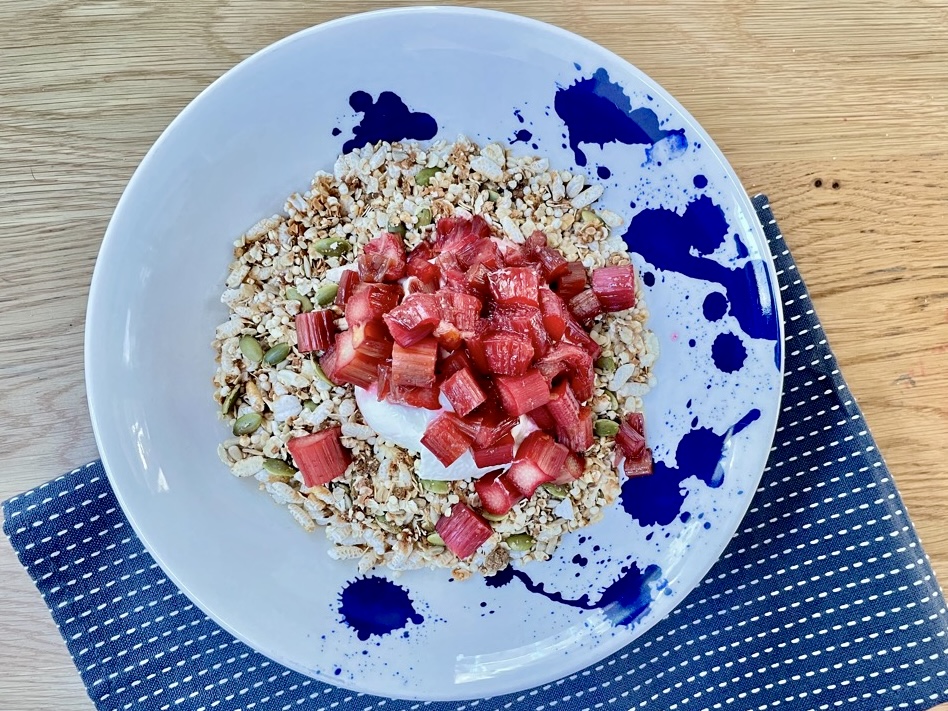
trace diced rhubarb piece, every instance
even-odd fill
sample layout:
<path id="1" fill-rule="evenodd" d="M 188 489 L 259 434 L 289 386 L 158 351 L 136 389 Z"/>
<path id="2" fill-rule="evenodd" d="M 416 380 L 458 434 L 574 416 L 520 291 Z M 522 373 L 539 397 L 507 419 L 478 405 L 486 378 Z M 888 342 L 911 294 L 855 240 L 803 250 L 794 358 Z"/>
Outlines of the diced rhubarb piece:
<path id="1" fill-rule="evenodd" d="M 601 267 L 593 270 L 591 277 L 592 290 L 605 312 L 616 312 L 632 308 L 636 302 L 634 269 L 632 265 Z"/>
<path id="2" fill-rule="evenodd" d="M 638 457 L 630 457 L 626 456 L 623 465 L 624 474 L 629 477 L 633 477 L 649 475 L 653 473 L 653 458 L 651 449 L 645 448 Z"/>
<path id="3" fill-rule="evenodd" d="M 526 240 L 525 247 L 529 254 L 539 263 L 542 275 L 549 283 L 554 281 L 568 272 L 568 262 L 559 251 L 548 246 L 546 237 L 541 231 L 536 231 Z"/>
<path id="4" fill-rule="evenodd" d="M 431 410 L 438 410 L 442 409 L 440 401 L 440 390 L 434 385 L 425 387 L 393 386 L 386 400 L 393 403 L 407 405 L 413 407 Z"/>
<path id="5" fill-rule="evenodd" d="M 469 268 L 466 274 L 467 283 L 469 290 L 481 296 L 488 296 L 490 293 L 488 278 L 491 270 L 484 263 L 479 263 Z"/>
<path id="6" fill-rule="evenodd" d="M 602 313 L 602 308 L 595 294 L 591 289 L 587 289 L 572 297 L 568 302 L 568 306 L 569 310 L 579 323 L 587 327 L 592 324 L 593 320 Z"/>
<path id="7" fill-rule="evenodd" d="M 334 347 L 331 352 L 331 361 L 327 360 L 328 352 L 321 363 L 327 376 L 335 383 L 348 383 L 362 387 L 367 388 L 377 379 L 378 367 L 382 359 L 370 356 L 356 350 L 353 344 L 353 329 L 336 334 Z"/>
<path id="8" fill-rule="evenodd" d="M 334 336 L 336 332 L 335 315 L 332 311 L 324 309 L 315 311 L 300 313 L 295 317 L 295 323 L 297 334 L 297 348 L 302 353 L 307 353 L 328 350 L 334 343 Z"/>
<path id="9" fill-rule="evenodd" d="M 616 435 L 616 443 L 627 458 L 638 458 L 646 448 L 646 441 L 644 435 L 639 429 L 643 423 L 642 422 L 640 413 L 633 413 L 624 419 L 620 425 L 619 431 Z"/>
<path id="10" fill-rule="evenodd" d="M 547 236 L 541 230 L 535 230 L 525 241 L 524 245 L 528 250 L 533 251 L 539 248 L 548 246 Z"/>
<path id="11" fill-rule="evenodd" d="M 374 320 L 366 323 L 354 325 L 350 329 L 352 336 L 352 347 L 361 354 L 379 361 L 385 360 L 391 357 L 393 344 L 388 331 L 383 322 L 379 320 Z"/>
<path id="12" fill-rule="evenodd" d="M 554 282 L 553 286 L 558 295 L 566 302 L 584 290 L 587 285 L 587 273 L 585 268 L 580 261 L 567 262 L 567 269 L 566 273 Z"/>
<path id="13" fill-rule="evenodd" d="M 548 403 L 550 398 L 549 385 L 537 369 L 530 369 L 521 376 L 510 376 L 498 375 L 494 379 L 503 407 L 511 416 L 518 417 Z"/>
<path id="14" fill-rule="evenodd" d="M 481 545 L 487 541 L 492 534 L 492 528 L 486 520 L 463 503 L 459 503 L 452 506 L 450 516 L 443 516 L 435 523 L 435 529 L 444 542 L 446 547 L 460 559 L 466 559 L 473 555 Z"/>
<path id="15" fill-rule="evenodd" d="M 334 303 L 344 309 L 355 288 L 360 282 L 357 271 L 350 270 L 346 270 L 341 273 Z"/>
<path id="16" fill-rule="evenodd" d="M 287 443 L 287 447 L 307 487 L 313 487 L 327 483 L 344 474 L 351 461 L 351 454 L 341 443 L 341 426 L 336 426 L 305 436 L 291 438 Z"/>
<path id="17" fill-rule="evenodd" d="M 565 375 L 568 379 L 575 397 L 581 402 L 592 397 L 595 372 L 592 357 L 579 346 L 564 342 L 559 342 L 544 357 L 537 361 L 536 367 L 551 384 L 559 375 Z"/>
<path id="18" fill-rule="evenodd" d="M 536 426 L 542 430 L 549 432 L 554 432 L 556 427 L 556 422 L 551 415 L 547 406 L 541 406 L 527 413 L 528 417 L 534 422 Z"/>
<path id="19" fill-rule="evenodd" d="M 488 448 L 510 434 L 519 421 L 517 417 L 512 417 L 490 405 L 490 403 L 484 407 L 486 411 L 476 419 L 477 427 L 473 446 L 475 450 Z"/>
<path id="20" fill-rule="evenodd" d="M 480 499 L 482 509 L 491 514 L 501 516 L 507 513 L 517 502 L 523 498 L 521 494 L 509 484 L 502 471 L 497 471 L 486 474 L 474 482 L 474 488 Z M 477 457 L 477 452 L 475 451 L 475 462 Z"/>
<path id="21" fill-rule="evenodd" d="M 580 404 L 567 381 L 562 381 L 552 388 L 549 401 L 546 406 L 547 411 L 554 422 L 554 429 L 560 442 L 565 442 L 565 434 L 579 426 L 580 410 Z"/>
<path id="22" fill-rule="evenodd" d="M 514 460 L 515 442 L 511 434 L 507 434 L 499 439 L 498 441 L 484 449 L 474 449 L 472 453 L 476 465 L 481 468 L 485 468 L 495 466 L 499 466 L 510 463 Z"/>
<path id="23" fill-rule="evenodd" d="M 461 420 L 456 414 L 449 412 L 444 412 L 429 424 L 421 438 L 421 442 L 428 450 L 432 452 L 445 467 L 449 466 L 454 462 L 471 447 L 473 440 L 468 434 Z"/>
<path id="24" fill-rule="evenodd" d="M 337 385 L 343 384 L 343 382 L 337 379 L 335 373 L 337 360 L 337 355 L 335 345 L 327 350 L 320 358 L 320 366 L 323 372 L 331 382 Z"/>
<path id="25" fill-rule="evenodd" d="M 566 320 L 566 328 L 562 340 L 578 346 L 587 352 L 594 361 L 601 355 L 602 349 L 574 319 L 571 317 Z"/>
<path id="26" fill-rule="evenodd" d="M 473 330 L 463 334 L 466 351 L 475 370 L 481 373 L 488 373 L 488 366 L 482 339 L 489 334 L 490 328 L 487 319 L 479 319 Z"/>
<path id="27" fill-rule="evenodd" d="M 406 272 L 409 276 L 418 278 L 424 283 L 436 290 L 439 284 L 440 275 L 440 271 L 439 267 L 431 261 L 435 256 L 427 242 L 421 242 L 412 250 L 407 259 Z"/>
<path id="28" fill-rule="evenodd" d="M 488 279 L 491 292 L 496 302 L 500 304 L 519 304 L 538 307 L 538 291 L 539 281 L 536 273 L 531 267 L 507 267 L 490 273 Z"/>
<path id="29" fill-rule="evenodd" d="M 476 291 L 470 284 L 467 278 L 467 273 L 458 268 L 447 268 L 442 270 L 440 284 L 441 282 L 441 291 L 459 292 L 474 295 L 476 296 Z"/>
<path id="30" fill-rule="evenodd" d="M 535 352 L 528 336 L 510 331 L 495 331 L 479 338 L 483 354 L 483 361 L 486 365 L 486 372 L 503 375 L 522 375 L 526 372 L 533 360 Z"/>
<path id="31" fill-rule="evenodd" d="M 458 371 L 445 380 L 440 388 L 450 403 L 455 412 L 462 417 L 466 416 L 486 400 L 486 396 L 468 367 Z"/>
<path id="32" fill-rule="evenodd" d="M 539 357 L 545 354 L 549 349 L 551 342 L 543 322 L 543 318 L 539 308 L 527 306 L 500 306 L 488 317 L 493 329 L 528 335 L 534 350 L 534 357 Z"/>
<path id="33" fill-rule="evenodd" d="M 380 320 L 387 313 L 397 306 L 402 294 L 401 286 L 386 284 L 374 284 L 358 283 L 353 286 L 347 302 L 344 305 L 347 324 L 351 327 L 374 320 Z"/>
<path id="34" fill-rule="evenodd" d="M 440 321 L 442 316 L 438 299 L 435 295 L 418 293 L 407 296 L 403 302 L 385 314 L 383 318 L 394 340 L 400 345 L 404 347 L 410 346 L 431 334 Z"/>
<path id="35" fill-rule="evenodd" d="M 552 478 L 558 476 L 569 454 L 569 449 L 556 441 L 549 434 L 539 431 L 534 431 L 527 435 L 521 443 L 517 450 L 517 459 L 529 459 L 548 475 Z"/>
<path id="36" fill-rule="evenodd" d="M 481 216 L 477 215 L 472 218 L 457 217 L 440 219 L 436 226 L 435 246 L 438 251 L 445 252 L 454 252 L 458 254 L 460 259 L 471 256 L 472 253 L 476 253 L 476 247 L 483 241 L 487 240 L 491 234 L 490 224 Z"/>
<path id="37" fill-rule="evenodd" d="M 470 294 L 453 291 L 442 291 L 437 294 L 443 320 L 450 322 L 461 332 L 472 331 L 477 325 L 482 305 L 481 299 Z"/>
<path id="38" fill-rule="evenodd" d="M 459 261 L 463 264 L 467 264 L 469 269 L 478 266 L 485 266 L 490 272 L 501 267 L 502 261 L 498 245 L 492 239 L 483 239 L 477 244 L 475 249 L 471 249 L 465 254 L 459 254 Z"/>
<path id="39" fill-rule="evenodd" d="M 368 242 L 358 260 L 359 275 L 364 282 L 394 282 L 400 279 L 405 275 L 406 263 L 406 256 L 404 244 L 400 236 L 396 234 L 386 232 Z"/>
<path id="40" fill-rule="evenodd" d="M 582 476 L 585 470 L 585 458 L 574 452 L 570 452 L 567 457 L 561 470 L 559 476 L 555 479 L 553 483 L 564 485 L 569 483 Z"/>
<path id="41" fill-rule="evenodd" d="M 442 277 L 445 277 L 448 272 L 455 272 L 463 275 L 464 270 L 460 264 L 455 253 L 451 252 L 441 252 L 435 259 L 435 263 L 442 273 Z"/>
<path id="42" fill-rule="evenodd" d="M 377 377 L 377 401 L 387 400 L 392 391 L 391 374 L 391 365 L 390 361 L 378 364 Z"/>
<path id="43" fill-rule="evenodd" d="M 435 368 L 438 352 L 438 343 L 436 339 L 429 336 L 407 347 L 395 343 L 392 353 L 392 383 L 399 387 L 405 386 L 412 387 L 429 387 L 435 383 Z"/>
<path id="44" fill-rule="evenodd" d="M 457 350 L 441 360 L 438 365 L 438 372 L 443 380 L 456 372 L 465 368 L 471 368 L 470 360 L 464 350 Z"/>
<path id="45" fill-rule="evenodd" d="M 533 462 L 528 459 L 517 459 L 503 475 L 510 486 L 527 498 L 531 497 L 540 485 L 550 482 L 555 478 L 548 475 Z"/>
<path id="46" fill-rule="evenodd" d="M 633 429 L 644 437 L 645 431 L 644 414 L 640 412 L 631 412 L 626 415 L 625 420 Z"/>
<path id="47" fill-rule="evenodd" d="M 539 292 L 540 308 L 543 324 L 550 338 L 554 341 L 560 341 L 566 329 L 566 323 L 569 316 L 566 306 L 560 297 L 547 287 L 540 287 Z"/>
<path id="48" fill-rule="evenodd" d="M 572 427 L 567 431 L 557 430 L 557 438 L 570 449 L 575 452 L 582 453 L 592 446 L 594 440 L 593 425 L 593 413 L 588 406 L 581 407 L 577 424 Z"/>
<path id="49" fill-rule="evenodd" d="M 447 351 L 453 352 L 460 348 L 463 342 L 463 337 L 461 331 L 448 321 L 441 320 L 431 334 L 437 339 L 440 346 Z"/>
<path id="50" fill-rule="evenodd" d="M 527 249 L 516 244 L 505 243 L 501 255 L 501 259 L 504 265 L 508 267 L 522 267 L 531 263 L 532 259 Z"/>
<path id="51" fill-rule="evenodd" d="M 423 293 L 432 294 L 436 292 L 438 287 L 437 282 L 431 283 L 426 282 L 415 276 L 410 276 L 405 279 L 404 285 L 406 294 Z"/>

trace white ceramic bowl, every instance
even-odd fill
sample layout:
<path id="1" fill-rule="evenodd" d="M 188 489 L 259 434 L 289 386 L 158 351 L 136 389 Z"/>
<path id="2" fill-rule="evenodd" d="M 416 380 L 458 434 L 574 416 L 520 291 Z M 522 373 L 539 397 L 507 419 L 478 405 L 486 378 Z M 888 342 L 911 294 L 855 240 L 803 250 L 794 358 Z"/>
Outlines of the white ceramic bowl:
<path id="1" fill-rule="evenodd" d="M 86 372 L 89 402 L 100 452 L 120 503 L 147 548 L 174 582 L 221 626 L 277 662 L 316 678 L 375 694 L 430 699 L 474 698 L 527 688 L 579 670 L 630 642 L 673 609 L 710 569 L 738 525 L 759 481 L 773 435 L 781 386 L 782 330 L 773 269 L 760 227 L 735 175 L 704 131 L 664 90 L 620 58 L 568 32 L 524 18 L 469 9 L 419 8 L 348 17 L 298 33 L 252 56 L 211 85 L 176 118 L 148 153 L 120 199 L 102 246 L 90 294 L 86 338 Z M 219 300 L 234 238 L 263 216 L 279 211 L 287 194 L 305 188 L 316 169 L 329 169 L 356 126 L 365 138 L 419 138 L 399 120 L 383 123 L 392 135 L 375 134 L 349 100 L 355 92 L 395 92 L 412 111 L 432 116 L 439 137 L 518 142 L 517 149 L 547 155 L 557 167 L 606 176 L 604 205 L 624 216 L 635 263 L 646 276 L 653 328 L 662 343 L 657 386 L 645 402 L 657 474 L 630 484 L 604 522 L 569 537 L 553 561 L 493 580 L 451 583 L 444 572 L 410 572 L 393 581 L 382 571 L 359 583 L 353 563 L 330 561 L 322 535 L 307 535 L 249 481 L 233 479 L 216 457 L 215 446 L 226 434 L 211 397 L 213 328 L 227 316 Z M 344 590 L 360 615 L 400 614 L 389 634 L 357 634 L 352 611 L 340 609 Z"/>

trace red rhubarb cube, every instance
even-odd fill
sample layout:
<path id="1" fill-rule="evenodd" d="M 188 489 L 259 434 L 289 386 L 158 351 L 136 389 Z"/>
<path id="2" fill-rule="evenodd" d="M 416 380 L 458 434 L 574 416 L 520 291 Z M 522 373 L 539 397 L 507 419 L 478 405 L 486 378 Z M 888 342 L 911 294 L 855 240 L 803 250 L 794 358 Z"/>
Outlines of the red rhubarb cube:
<path id="1" fill-rule="evenodd" d="M 531 497 L 540 485 L 550 482 L 555 478 L 548 475 L 533 462 L 528 459 L 517 459 L 503 476 L 511 487 L 527 498 Z"/>
<path id="2" fill-rule="evenodd" d="M 455 412 L 462 417 L 466 416 L 486 400 L 486 396 L 469 368 L 465 368 L 456 372 L 445 380 L 441 387 L 442 390 Z"/>
<path id="3" fill-rule="evenodd" d="M 336 335 L 334 348 L 328 351 L 321 362 L 325 374 L 335 383 L 348 383 L 365 388 L 369 387 L 376 381 L 379 365 L 382 359 L 370 356 L 356 350 L 353 344 L 353 329 Z"/>
<path id="4" fill-rule="evenodd" d="M 549 401 L 546 406 L 547 411 L 554 422 L 554 429 L 557 434 L 557 438 L 561 441 L 565 438 L 562 434 L 578 427 L 581 407 L 570 386 L 567 381 L 561 381 L 552 388 Z"/>
<path id="5" fill-rule="evenodd" d="M 480 499 L 482 508 L 489 513 L 498 516 L 506 514 L 517 502 L 523 498 L 519 491 L 513 488 L 503 476 L 501 471 L 496 471 L 487 474 L 474 482 L 474 488 Z"/>
<path id="6" fill-rule="evenodd" d="M 291 438 L 287 443 L 287 447 L 307 487 L 314 487 L 331 481 L 344 474 L 351 461 L 351 455 L 341 442 L 341 426 L 335 426 L 306 436 Z"/>
<path id="7" fill-rule="evenodd" d="M 593 425 L 593 413 L 589 407 L 581 406 L 577 424 L 565 431 L 558 428 L 557 433 L 557 438 L 570 449 L 575 452 L 582 453 L 592 446 L 594 440 Z"/>
<path id="8" fill-rule="evenodd" d="M 392 352 L 392 382 L 397 386 L 422 387 L 429 387 L 435 383 L 435 369 L 438 352 L 438 343 L 436 339 L 429 336 L 407 347 L 395 343 Z"/>
<path id="9" fill-rule="evenodd" d="M 465 368 L 470 368 L 471 364 L 469 358 L 464 350 L 457 350 L 440 360 L 437 367 L 438 372 L 442 379 L 445 379 L 456 372 Z"/>
<path id="10" fill-rule="evenodd" d="M 507 331 L 517 334 L 524 334 L 528 336 L 533 347 L 535 356 L 540 356 L 547 352 L 551 343 L 550 339 L 543 322 L 543 318 L 539 308 L 528 306 L 500 306 L 495 309 L 488 319 L 493 329 L 497 331 Z"/>
<path id="11" fill-rule="evenodd" d="M 492 535 L 492 529 L 486 520 L 463 503 L 459 503 L 452 506 L 450 516 L 443 516 L 435 523 L 435 529 L 444 542 L 446 547 L 460 559 L 466 559 L 473 555 Z"/>
<path id="12" fill-rule="evenodd" d="M 498 466 L 511 463 L 514 459 L 515 442 L 511 434 L 507 434 L 502 437 L 492 444 L 485 448 L 481 449 L 474 449 L 472 452 L 475 463 L 478 467 L 483 468 Z"/>
<path id="13" fill-rule="evenodd" d="M 632 413 L 621 422 L 619 431 L 616 436 L 616 443 L 627 458 L 638 458 L 646 448 L 646 441 L 643 433 L 644 423 L 640 413 Z"/>
<path id="14" fill-rule="evenodd" d="M 561 485 L 566 485 L 582 476 L 585 470 L 585 458 L 574 452 L 570 452 L 566 459 L 558 477 L 552 482 Z"/>
<path id="15" fill-rule="evenodd" d="M 443 320 L 447 321 L 463 332 L 473 331 L 477 325 L 482 305 L 481 299 L 470 294 L 453 291 L 440 291 L 437 296 Z"/>
<path id="16" fill-rule="evenodd" d="M 543 324 L 550 338 L 554 341 L 560 340 L 565 332 L 567 320 L 569 316 L 566 306 L 560 297 L 547 287 L 540 287 L 539 292 L 539 301 Z"/>
<path id="17" fill-rule="evenodd" d="M 335 319 L 335 314 L 329 310 L 322 310 L 300 313 L 295 318 L 295 325 L 297 333 L 297 348 L 302 353 L 307 353 L 328 350 L 334 343 L 334 336 L 336 332 Z"/>
<path id="18" fill-rule="evenodd" d="M 594 361 L 601 355 L 602 349 L 576 321 L 570 316 L 566 322 L 566 328 L 562 340 L 578 346 L 587 352 Z"/>
<path id="19" fill-rule="evenodd" d="M 557 279 L 553 286 L 558 295 L 566 302 L 584 290 L 587 284 L 587 272 L 582 262 L 567 262 L 567 270 L 565 274 Z"/>
<path id="20" fill-rule="evenodd" d="M 494 381 L 504 409 L 512 416 L 517 417 L 548 403 L 550 398 L 549 385 L 537 369 L 530 369 L 520 376 L 509 376 L 499 375 L 495 376 Z"/>
<path id="21" fill-rule="evenodd" d="M 470 448 L 473 441 L 459 417 L 452 412 L 445 412 L 429 423 L 421 439 L 421 443 L 432 452 L 445 467 L 449 466 Z"/>
<path id="22" fill-rule="evenodd" d="M 405 275 L 406 263 L 405 247 L 400 236 L 393 233 L 384 233 L 367 243 L 358 259 L 358 266 L 360 278 L 365 282 L 394 282 L 400 279 Z"/>
<path id="23" fill-rule="evenodd" d="M 582 402 L 592 397 L 595 373 L 592 357 L 580 347 L 566 342 L 559 342 L 544 357 L 537 361 L 536 367 L 551 384 L 555 379 L 562 375 L 566 376 L 577 399 Z"/>
<path id="24" fill-rule="evenodd" d="M 471 422 L 477 425 L 473 446 L 475 450 L 486 449 L 511 434 L 512 429 L 518 424 L 519 419 L 508 415 L 490 403 L 481 409 L 486 411 Z"/>
<path id="25" fill-rule="evenodd" d="M 352 347 L 362 355 L 381 361 L 391 358 L 393 344 L 388 331 L 383 322 L 379 320 L 374 320 L 366 323 L 358 324 L 350 328 L 352 335 Z"/>
<path id="26" fill-rule="evenodd" d="M 639 456 L 635 457 L 626 456 L 623 465 L 624 474 L 629 477 L 645 476 L 653 473 L 653 457 L 650 449 L 644 448 Z"/>
<path id="27" fill-rule="evenodd" d="M 572 297 L 568 302 L 568 309 L 577 321 L 584 326 L 589 327 L 597 316 L 602 314 L 602 308 L 595 294 L 591 289 L 587 289 Z"/>
<path id="28" fill-rule="evenodd" d="M 519 304 L 538 307 L 538 292 L 539 282 L 536 272 L 531 267 L 507 267 L 490 273 L 488 279 L 491 292 L 496 302 L 500 304 Z"/>
<path id="29" fill-rule="evenodd" d="M 401 346 L 410 346 L 432 333 L 436 326 L 440 323 L 442 314 L 437 296 L 431 294 L 417 293 L 407 296 L 403 302 L 386 313 L 383 318 L 394 340 Z"/>
<path id="30" fill-rule="evenodd" d="M 555 441 L 549 434 L 539 431 L 534 431 L 527 435 L 521 443 L 516 452 L 518 459 L 528 459 L 535 464 L 552 479 L 559 475 L 570 452 L 567 447 Z"/>
<path id="31" fill-rule="evenodd" d="M 355 288 L 360 282 L 357 271 L 347 270 L 342 272 L 338 283 L 338 287 L 334 303 L 344 309 Z"/>
<path id="32" fill-rule="evenodd" d="M 539 429 L 549 432 L 555 432 L 556 426 L 556 422 L 551 415 L 547 406 L 541 406 L 527 413 L 527 415 L 535 424 Z"/>
<path id="33" fill-rule="evenodd" d="M 526 372 L 533 360 L 535 351 L 528 336 L 510 331 L 494 331 L 479 338 L 479 343 L 483 358 L 483 362 L 486 366 L 486 372 L 503 375 L 522 375 Z"/>
<path id="34" fill-rule="evenodd" d="M 374 320 L 380 320 L 387 313 L 397 306 L 403 290 L 399 286 L 386 284 L 371 284 L 359 283 L 354 286 L 348 300 L 345 304 L 345 314 L 347 323 L 349 327 Z"/>
<path id="35" fill-rule="evenodd" d="M 594 270 L 591 277 L 592 290 L 605 312 L 616 312 L 632 308 L 636 302 L 634 269 L 632 265 L 602 267 Z"/>
<path id="36" fill-rule="evenodd" d="M 440 270 L 438 266 L 431 261 L 435 256 L 427 242 L 421 242 L 412 250 L 407 259 L 406 272 L 410 277 L 414 277 L 436 290 L 439 284 L 440 274 Z"/>

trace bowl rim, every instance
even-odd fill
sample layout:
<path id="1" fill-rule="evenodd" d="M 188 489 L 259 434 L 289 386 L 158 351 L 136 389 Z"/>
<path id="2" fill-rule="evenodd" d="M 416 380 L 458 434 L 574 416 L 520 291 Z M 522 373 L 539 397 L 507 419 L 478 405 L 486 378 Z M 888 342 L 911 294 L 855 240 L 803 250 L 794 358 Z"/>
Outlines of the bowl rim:
<path id="1" fill-rule="evenodd" d="M 193 113 L 200 104 L 220 86 L 234 81 L 242 68 L 299 41 L 352 24 L 404 15 L 447 15 L 475 17 L 519 25 L 523 31 L 542 31 L 584 48 L 621 67 L 662 99 L 690 129 L 700 135 L 735 187 L 734 196 L 741 210 L 748 218 L 748 229 L 754 233 L 763 252 L 765 267 L 779 329 L 778 342 L 779 350 L 778 375 L 775 384 L 777 400 L 772 420 L 768 424 L 767 441 L 772 443 L 777 427 L 783 388 L 785 357 L 785 326 L 776 269 L 766 236 L 749 195 L 723 152 L 689 112 L 663 87 L 628 60 L 596 42 L 554 24 L 512 13 L 480 8 L 423 5 L 376 10 L 346 15 L 299 30 L 258 50 L 231 67 L 202 90 L 172 119 L 144 155 L 124 188 L 111 216 L 98 251 L 89 290 L 84 331 L 84 373 L 86 398 L 98 453 L 117 501 L 141 543 L 171 582 L 211 619 L 235 638 L 274 661 L 306 676 L 339 687 L 339 680 L 321 675 L 250 640 L 236 627 L 203 605 L 201 599 L 178 575 L 140 525 L 125 493 L 121 478 L 113 475 L 110 443 L 121 434 L 111 430 L 97 403 L 106 398 L 107 374 L 98 372 L 95 351 L 100 347 L 95 337 L 100 323 L 108 312 L 105 283 L 112 268 L 110 255 L 118 241 L 127 237 L 120 230 L 130 200 L 128 196 L 136 191 L 171 133 Z M 697 584 L 719 560 L 729 542 L 745 517 L 764 472 L 765 463 L 746 496 L 746 504 L 723 531 L 728 534 L 719 538 Z M 665 615 L 636 626 L 636 639 L 678 608 L 686 598 L 685 593 Z M 531 687 L 518 686 L 513 677 L 508 677 L 491 695 L 514 693 Z M 628 644 L 629 640 L 622 638 L 620 644 L 604 639 L 602 659 Z M 430 701 L 461 701 L 473 698 L 462 694 L 425 696 Z M 418 700 L 418 696 L 396 694 L 389 695 L 393 699 Z M 353 686 L 343 687 L 359 692 L 377 694 Z M 463 693 L 464 685 L 455 684 L 454 688 Z"/>

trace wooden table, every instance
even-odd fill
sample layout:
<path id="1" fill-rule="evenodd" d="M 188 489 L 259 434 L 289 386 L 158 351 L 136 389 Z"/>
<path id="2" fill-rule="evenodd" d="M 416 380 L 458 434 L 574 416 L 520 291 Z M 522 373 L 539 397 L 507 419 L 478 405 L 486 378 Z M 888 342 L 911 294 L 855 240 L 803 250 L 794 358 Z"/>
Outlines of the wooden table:
<path id="1" fill-rule="evenodd" d="M 948 138 L 948 6 L 945 0 L 764 0 L 666 2 L 491 0 L 482 5 L 532 16 L 579 32 L 630 60 L 670 90 L 712 134 L 751 192 L 766 191 L 802 271 L 842 368 L 887 459 L 941 580 L 948 580 L 948 530 L 941 523 L 948 506 Z M 137 162 L 172 118 L 206 85 L 244 57 L 291 32 L 344 14 L 383 7 L 388 3 L 359 0 L 6 0 L 0 4 L 0 346 L 1 500 L 97 456 L 83 394 L 82 335 L 88 285 L 106 222 Z M 8 545 L 0 546 L 0 709 L 86 711 L 92 708 L 50 615 Z"/>

